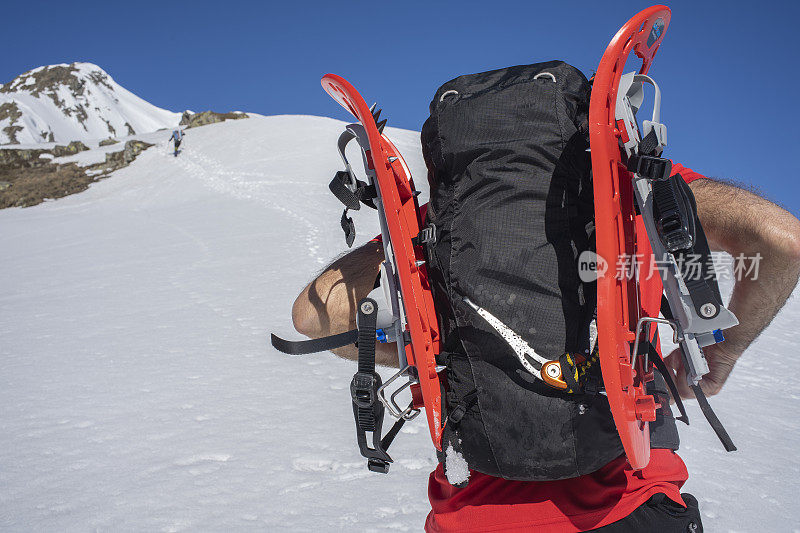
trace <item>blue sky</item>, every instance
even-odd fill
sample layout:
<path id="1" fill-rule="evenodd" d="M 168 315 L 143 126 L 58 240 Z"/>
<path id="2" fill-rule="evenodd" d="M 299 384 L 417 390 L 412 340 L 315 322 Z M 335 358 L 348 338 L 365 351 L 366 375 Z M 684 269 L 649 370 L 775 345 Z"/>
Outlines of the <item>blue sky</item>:
<path id="1" fill-rule="evenodd" d="M 239 110 L 270 114 L 314 114 L 347 120 L 347 114 L 320 89 L 319 78 L 330 71 L 347 77 L 369 101 L 378 100 L 391 126 L 419 130 L 426 117 L 428 104 L 437 86 L 457 75 L 552 59 L 562 59 L 591 74 L 607 44 L 622 23 L 650 3 L 594 1 L 552 2 L 521 1 L 399 2 L 255 2 L 198 0 L 193 2 L 15 2 L 4 5 L 0 44 L 6 53 L 0 65 L 0 83 L 41 64 L 80 61 L 94 62 L 108 71 L 120 84 L 156 105 L 173 110 Z M 800 18 L 798 2 L 729 2 L 681 1 L 667 2 L 673 12 L 672 22 L 651 73 L 663 88 L 662 120 L 669 126 L 668 156 L 708 175 L 733 179 L 756 186 L 768 197 L 800 215 L 800 165 L 797 159 L 800 88 L 797 22 Z"/>

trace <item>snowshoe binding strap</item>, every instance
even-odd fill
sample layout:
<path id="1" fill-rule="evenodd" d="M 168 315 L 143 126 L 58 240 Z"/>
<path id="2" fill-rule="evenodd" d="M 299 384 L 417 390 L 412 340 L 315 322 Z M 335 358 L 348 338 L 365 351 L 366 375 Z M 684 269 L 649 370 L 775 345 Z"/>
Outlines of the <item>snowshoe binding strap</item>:
<path id="1" fill-rule="evenodd" d="M 654 179 L 652 183 L 654 210 L 653 214 L 661 241 L 668 252 L 675 253 L 681 250 L 688 250 L 693 247 L 696 236 L 696 227 L 691 192 L 681 187 L 679 182 L 683 180 L 680 174 L 662 179 Z"/>
<path id="2" fill-rule="evenodd" d="M 376 329 L 378 309 L 377 303 L 368 297 L 359 302 L 357 319 L 358 325 L 358 372 L 354 375 L 350 386 L 357 440 L 361 454 L 368 459 L 368 470 L 387 474 L 392 460 L 386 450 L 405 422 L 405 418 L 400 418 L 394 425 L 385 437 L 381 438 L 385 408 L 378 398 L 378 392 L 382 385 L 381 377 L 375 370 Z M 372 434 L 372 447 L 368 443 L 367 432 Z"/>
<path id="3" fill-rule="evenodd" d="M 373 209 L 377 209 L 375 202 L 378 196 L 375 186 L 357 179 L 347 159 L 345 152 L 347 144 L 352 140 L 357 138 L 357 134 L 352 127 L 348 127 L 340 136 L 337 145 L 340 155 L 346 167 L 344 171 L 337 171 L 329 185 L 329 189 L 339 201 L 343 203 L 345 207 L 340 221 L 348 247 L 352 247 L 356 234 L 355 226 L 352 218 L 347 216 L 349 210 L 359 210 L 362 203 Z"/>
<path id="4" fill-rule="evenodd" d="M 672 163 L 669 159 L 646 155 L 631 155 L 628 160 L 627 165 L 629 171 L 652 180 L 665 180 L 671 175 Z"/>
<path id="5" fill-rule="evenodd" d="M 682 421 L 689 426 L 689 418 L 674 380 L 672 374 L 668 369 L 660 354 L 652 342 L 646 340 L 646 348 L 640 347 L 640 351 L 648 351 L 649 360 L 652 361 L 656 369 L 662 376 L 669 390 L 672 399 L 675 403 L 680 413 L 676 420 Z"/>
<path id="6" fill-rule="evenodd" d="M 723 445 L 727 452 L 737 451 L 737 448 L 711 407 L 703 391 L 699 384 L 691 384 L 690 386 L 706 419 Z"/>
<path id="7" fill-rule="evenodd" d="M 704 416 L 725 448 L 728 452 L 738 450 L 719 419 L 714 412 L 699 384 L 689 380 L 689 385 L 692 390 Z M 667 297 L 665 294 L 662 298 L 661 312 L 668 320 L 672 321 L 673 317 Z M 685 351 L 694 345 L 681 342 L 680 348 L 685 365 L 689 359 L 689 355 Z M 679 395 L 676 389 L 674 392 L 671 387 L 671 392 L 678 403 Z M 716 334 L 717 339 L 724 340 L 721 333 Z M 671 377 L 671 373 L 665 367 L 662 374 L 666 371 Z M 681 411 L 685 417 L 685 411 Z M 696 347 L 697 342 L 693 343 Z"/>
<path id="8" fill-rule="evenodd" d="M 359 210 L 360 208 L 360 200 L 357 193 L 352 191 L 350 187 L 346 184 L 350 179 L 349 174 L 345 171 L 337 171 L 329 185 L 329 189 L 334 195 L 338 199 L 345 205 L 346 209 Z"/>
<path id="9" fill-rule="evenodd" d="M 298 355 L 314 353 L 330 350 L 352 344 L 356 342 L 358 338 L 358 330 L 354 329 L 346 332 L 329 336 L 319 338 L 300 341 L 291 341 L 283 339 L 273 334 L 271 336 L 271 345 L 281 352 L 291 355 Z"/>

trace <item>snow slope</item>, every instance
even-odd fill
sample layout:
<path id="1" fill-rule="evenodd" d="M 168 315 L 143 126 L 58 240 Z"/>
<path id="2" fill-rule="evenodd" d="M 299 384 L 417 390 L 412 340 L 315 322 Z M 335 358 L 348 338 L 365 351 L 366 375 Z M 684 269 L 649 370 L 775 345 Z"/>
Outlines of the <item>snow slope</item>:
<path id="1" fill-rule="evenodd" d="M 183 153 L 174 159 L 164 143 L 145 152 L 133 164 L 80 194 L 30 208 L 0 210 L 0 271 L 4 280 L 0 294 L 0 531 L 326 531 L 421 530 L 427 510 L 426 482 L 436 462 L 423 416 L 408 424 L 393 446 L 394 464 L 388 477 L 368 472 L 356 448 L 348 387 L 355 365 L 328 354 L 288 357 L 270 348 L 269 331 L 294 338 L 289 314 L 294 296 L 323 266 L 345 249 L 339 222 L 341 207 L 326 186 L 341 163 L 334 145 L 344 123 L 319 117 L 278 116 L 220 123 L 189 131 Z M 682 453 L 692 475 L 686 488 L 700 499 L 707 531 L 799 531 L 795 501 L 800 482 L 797 376 L 800 372 L 795 334 L 800 305 L 795 297 L 737 367 L 723 393 L 711 400 L 741 451 L 726 455 L 692 401 L 689 406 L 692 425 L 682 429 Z M 388 129 L 388 133 L 406 157 L 419 185 L 426 180 L 416 132 Z M 378 231 L 373 212 L 354 212 L 361 243 Z"/>
<path id="2" fill-rule="evenodd" d="M 65 143 L 75 140 L 90 140 L 139 134 L 177 126 L 182 114 L 158 108 L 135 95 L 118 84 L 98 66 L 90 63 L 72 63 L 39 67 L 23 74 L 0 88 L 0 144 L 27 144 L 49 142 Z"/>

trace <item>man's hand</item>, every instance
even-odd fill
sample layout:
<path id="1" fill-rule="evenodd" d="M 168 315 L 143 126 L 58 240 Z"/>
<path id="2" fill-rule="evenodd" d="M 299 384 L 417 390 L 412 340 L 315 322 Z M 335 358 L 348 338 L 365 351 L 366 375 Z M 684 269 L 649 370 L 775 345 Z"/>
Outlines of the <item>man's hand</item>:
<path id="1" fill-rule="evenodd" d="M 760 254 L 758 277 L 746 276 L 735 282 L 729 308 L 738 317 L 740 324 L 725 331 L 726 341 L 703 349 L 710 371 L 699 383 L 708 396 L 719 392 L 740 356 L 768 325 L 790 296 L 800 276 L 800 221 L 780 207 L 750 192 L 728 184 L 708 179 L 698 179 L 690 184 L 697 201 L 698 215 L 712 250 L 724 250 L 735 257 L 753 258 Z M 682 397 L 693 398 L 693 394 L 687 383 L 680 351 L 676 350 L 665 358 L 665 363 L 675 371 L 678 389 Z"/>
<path id="2" fill-rule="evenodd" d="M 297 331 L 311 338 L 316 338 L 345 332 L 355 328 L 356 304 L 371 292 L 378 274 L 380 264 L 384 259 L 382 244 L 377 242 L 370 242 L 339 258 L 328 267 L 302 291 L 293 305 L 292 316 L 294 326 Z M 385 366 L 398 366 L 397 348 L 395 343 L 376 343 L 376 363 Z M 336 355 L 349 359 L 357 360 L 357 349 L 352 345 L 332 350 Z"/>
<path id="3" fill-rule="evenodd" d="M 732 370 L 736 361 L 741 354 L 735 354 L 724 350 L 724 342 L 719 344 L 709 346 L 703 349 L 709 368 L 708 374 L 704 375 L 700 383 L 703 392 L 708 396 L 716 394 L 720 391 Z M 686 374 L 680 349 L 676 349 L 665 358 L 665 364 L 674 371 L 677 388 L 681 398 L 694 398 L 694 394 L 687 383 Z"/>

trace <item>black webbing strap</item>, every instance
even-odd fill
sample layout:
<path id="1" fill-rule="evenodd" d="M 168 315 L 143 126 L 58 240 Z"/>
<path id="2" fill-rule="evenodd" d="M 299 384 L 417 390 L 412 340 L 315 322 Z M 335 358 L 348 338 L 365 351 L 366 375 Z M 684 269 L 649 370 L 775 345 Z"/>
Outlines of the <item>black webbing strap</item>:
<path id="1" fill-rule="evenodd" d="M 690 385 L 691 388 L 705 417 L 718 437 L 727 452 L 736 451 L 737 448 L 711 407 L 704 393 L 699 385 Z"/>
<path id="2" fill-rule="evenodd" d="M 584 386 L 585 403 L 590 406 L 600 391 L 604 389 L 600 367 L 599 363 L 595 368 L 591 369 L 587 374 Z"/>
<path id="3" fill-rule="evenodd" d="M 375 370 L 375 355 L 376 337 L 375 333 L 377 321 L 377 305 L 375 301 L 366 297 L 359 303 L 358 316 L 358 337 L 357 341 L 358 349 L 358 373 L 373 373 Z"/>
<path id="4" fill-rule="evenodd" d="M 659 145 L 659 141 L 654 128 L 641 140 L 638 146 L 638 155 L 656 155 L 655 152 Z"/>
<path id="5" fill-rule="evenodd" d="M 689 276 L 682 272 L 684 281 L 688 291 L 691 300 L 697 314 L 704 318 L 709 319 L 713 318 L 718 315 L 722 307 L 721 299 L 717 298 L 714 290 L 709 281 L 701 278 Z M 714 309 L 713 314 L 708 312 L 711 308 L 707 305 L 712 304 Z M 684 271 L 691 267 L 684 263 Z"/>
<path id="6" fill-rule="evenodd" d="M 448 415 L 447 422 L 445 423 L 458 424 L 466 413 L 477 401 L 478 389 L 474 389 L 469 392 L 461 399 L 453 402 L 452 409 Z"/>
<path id="7" fill-rule="evenodd" d="M 377 208 L 374 201 L 377 197 L 377 191 L 374 185 L 368 185 L 364 182 L 352 177 L 349 171 L 338 171 L 332 180 L 329 184 L 329 188 L 336 198 L 344 204 L 345 208 L 340 219 L 340 223 L 343 230 L 348 247 L 352 247 L 356 234 L 355 226 L 352 218 L 347 216 L 349 210 L 359 210 L 361 203 L 376 210 Z M 352 190 L 348 184 L 355 184 L 355 191 Z"/>
<path id="8" fill-rule="evenodd" d="M 703 414 L 706 419 L 723 445 L 727 452 L 738 450 L 711 407 L 704 393 L 699 385 L 689 384 L 697 400 Z M 662 295 L 661 313 L 667 319 L 672 320 L 673 316 L 666 296 Z M 683 346 L 681 344 L 680 348 L 683 356 L 685 357 Z"/>
<path id="9" fill-rule="evenodd" d="M 696 311 L 700 316 L 707 319 L 716 316 L 723 307 L 722 299 L 715 268 L 707 238 L 697 215 L 697 209 L 696 200 L 690 186 L 681 178 L 677 176 L 677 184 L 690 212 L 691 229 L 693 240 L 692 249 L 688 252 L 694 255 L 695 259 L 699 258 L 700 274 L 690 275 L 690 267 L 686 260 L 687 256 L 685 253 L 681 263 L 683 276 Z M 703 314 L 703 307 L 710 302 L 717 310 L 712 314 Z"/>
<path id="10" fill-rule="evenodd" d="M 393 426 L 381 440 L 381 446 L 385 451 L 390 446 L 394 439 L 401 429 L 406 421 L 406 419 L 401 417 L 401 418 L 397 420 Z"/>
<path id="11" fill-rule="evenodd" d="M 377 196 L 377 191 L 374 185 L 370 185 L 351 176 L 348 171 L 338 171 L 332 180 L 329 184 L 329 188 L 336 198 L 344 204 L 347 209 L 359 210 L 361 203 L 377 210 L 374 200 Z M 351 190 L 349 185 L 354 183 L 355 191 Z"/>
<path id="12" fill-rule="evenodd" d="M 358 332 L 358 372 L 354 375 L 350 385 L 358 444 L 362 455 L 368 459 L 368 470 L 386 474 L 392 461 L 386 450 L 406 421 L 401 417 L 382 440 L 381 434 L 385 408 L 378 398 L 378 391 L 382 384 L 380 376 L 375 370 L 376 329 L 378 308 L 376 302 L 368 297 L 359 302 L 357 314 Z M 372 447 L 367 443 L 367 433 L 372 433 Z"/>
<path id="13" fill-rule="evenodd" d="M 286 354 L 295 355 L 314 353 L 330 350 L 355 343 L 358 338 L 358 330 L 354 329 L 343 333 L 314 339 L 299 341 L 291 341 L 280 338 L 273 334 L 271 336 L 271 344 L 278 350 Z"/>
<path id="14" fill-rule="evenodd" d="M 674 320 L 674 317 L 670 307 L 669 302 L 665 294 L 662 293 L 661 306 L 660 310 L 663 317 L 669 320 Z"/>
<path id="15" fill-rule="evenodd" d="M 373 299 L 365 298 L 359 302 L 358 315 L 358 357 L 357 362 L 359 371 L 354 375 L 351 385 L 351 392 L 356 412 L 357 427 L 362 431 L 376 431 L 376 421 L 379 416 L 375 408 L 381 405 L 377 400 L 377 390 L 381 384 L 381 378 L 375 371 L 375 353 L 376 339 L 377 305 Z"/>
<path id="16" fill-rule="evenodd" d="M 668 369 L 660 354 L 652 343 L 648 342 L 648 352 L 649 358 L 662 376 L 681 415 L 675 419 L 689 425 L 688 415 L 679 393 L 672 374 Z"/>
<path id="17" fill-rule="evenodd" d="M 329 188 L 336 198 L 340 200 L 344 204 L 347 209 L 360 210 L 360 202 L 358 196 L 344 183 L 350 180 L 350 174 L 346 171 L 338 171 L 330 183 Z"/>

